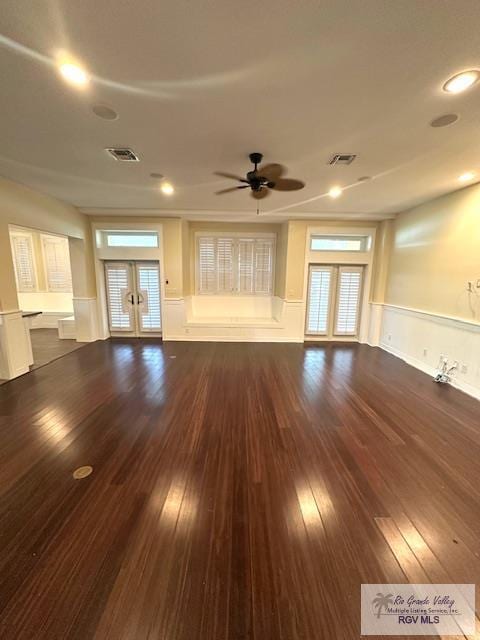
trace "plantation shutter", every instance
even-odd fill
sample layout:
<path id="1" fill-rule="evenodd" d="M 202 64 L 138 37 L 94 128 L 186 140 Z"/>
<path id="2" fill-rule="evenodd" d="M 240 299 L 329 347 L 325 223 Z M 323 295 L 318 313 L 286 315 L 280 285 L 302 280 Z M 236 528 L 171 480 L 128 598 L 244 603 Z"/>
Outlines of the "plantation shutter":
<path id="1" fill-rule="evenodd" d="M 273 249 L 274 245 L 272 240 L 255 240 L 255 293 L 270 294 L 272 291 L 273 267 Z"/>
<path id="2" fill-rule="evenodd" d="M 197 290 L 199 294 L 223 294 L 232 293 L 268 295 L 272 293 L 273 286 L 274 248 L 274 239 L 253 237 L 245 238 L 199 236 L 198 243 Z"/>
<path id="3" fill-rule="evenodd" d="M 36 291 L 36 284 L 33 249 L 33 244 L 31 235 L 25 234 L 17 234 L 15 233 L 11 235 L 11 241 L 18 292 L 32 292 Z"/>
<path id="4" fill-rule="evenodd" d="M 133 289 L 131 279 L 130 267 L 128 263 L 114 262 L 109 263 L 105 263 L 105 271 L 109 324 L 111 331 L 128 331 L 130 332 L 134 330 L 133 315 L 133 307 L 129 299 L 132 294 Z"/>
<path id="5" fill-rule="evenodd" d="M 72 292 L 72 287 L 68 244 L 68 240 L 64 238 L 52 236 L 42 235 L 42 240 L 46 273 L 47 285 L 48 291 L 53 292 Z"/>
<path id="6" fill-rule="evenodd" d="M 215 238 L 211 237 L 200 237 L 198 241 L 199 261 L 198 286 L 199 293 L 216 293 L 216 245 Z"/>
<path id="7" fill-rule="evenodd" d="M 137 282 L 138 293 L 140 294 L 139 314 L 140 324 L 140 329 L 144 331 L 161 331 L 160 296 L 160 289 L 159 268 L 158 263 L 148 263 L 140 262 L 136 264 Z"/>
<path id="8" fill-rule="evenodd" d="M 337 305 L 335 327 L 335 335 L 357 335 L 358 329 L 359 309 L 363 270 L 362 267 L 355 267 L 341 266 L 339 270 L 337 298 Z"/>
<path id="9" fill-rule="evenodd" d="M 254 292 L 254 257 L 255 241 L 252 239 L 240 239 L 238 242 L 238 292 L 243 293 L 250 294 Z"/>
<path id="10" fill-rule="evenodd" d="M 332 273 L 331 267 L 311 266 L 310 271 L 308 298 L 307 321 L 307 327 L 306 332 L 312 334 L 327 334 L 330 308 Z"/>
<path id="11" fill-rule="evenodd" d="M 229 238 L 216 238 L 217 275 L 217 293 L 231 293 L 234 285 L 233 272 L 233 240 Z"/>

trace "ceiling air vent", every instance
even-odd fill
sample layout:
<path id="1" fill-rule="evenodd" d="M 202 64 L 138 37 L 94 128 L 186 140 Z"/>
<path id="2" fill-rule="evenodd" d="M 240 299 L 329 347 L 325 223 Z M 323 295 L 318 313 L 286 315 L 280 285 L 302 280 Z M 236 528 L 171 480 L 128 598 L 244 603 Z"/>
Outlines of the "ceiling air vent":
<path id="1" fill-rule="evenodd" d="M 352 163 L 356 157 L 356 154 L 334 154 L 330 159 L 328 162 L 329 165 L 335 165 L 339 164 L 348 165 Z"/>
<path id="2" fill-rule="evenodd" d="M 129 162 L 138 162 L 139 158 L 136 155 L 131 149 L 127 148 L 107 148 L 106 151 L 118 161 Z"/>

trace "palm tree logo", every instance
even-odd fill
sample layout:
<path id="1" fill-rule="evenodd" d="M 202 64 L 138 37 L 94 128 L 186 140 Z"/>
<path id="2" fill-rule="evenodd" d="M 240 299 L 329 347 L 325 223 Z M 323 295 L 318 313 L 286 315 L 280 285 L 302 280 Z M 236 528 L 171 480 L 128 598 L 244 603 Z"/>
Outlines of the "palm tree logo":
<path id="1" fill-rule="evenodd" d="M 382 609 L 386 610 L 388 606 L 393 604 L 393 594 L 389 594 L 385 595 L 381 593 L 377 593 L 377 597 L 373 599 L 372 604 L 377 610 L 377 617 L 379 620 L 381 613 Z"/>

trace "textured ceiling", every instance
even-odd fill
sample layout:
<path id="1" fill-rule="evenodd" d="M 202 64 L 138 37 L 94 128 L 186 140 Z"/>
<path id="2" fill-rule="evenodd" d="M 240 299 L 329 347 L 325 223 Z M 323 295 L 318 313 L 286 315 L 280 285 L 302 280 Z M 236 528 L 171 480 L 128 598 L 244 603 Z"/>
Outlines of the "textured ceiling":
<path id="1" fill-rule="evenodd" d="M 276 193 L 260 204 L 269 217 L 384 217 L 458 187 L 457 176 L 468 169 L 480 169 L 480 85 L 457 97 L 441 92 L 442 82 L 456 71 L 480 66 L 480 2 L 476 0 L 434 1 L 336 0 L 266 0 L 261 3 L 228 0 L 155 2 L 147 0 L 44 0 L 3 0 L 0 21 L 0 73 L 2 80 L 0 174 L 49 193 L 92 212 L 101 209 L 145 214 L 147 210 L 207 218 L 251 219 L 256 204 L 245 191 L 216 197 L 213 192 L 231 184 L 213 175 L 215 169 L 244 174 L 249 169 L 248 152 L 262 151 L 267 161 L 285 163 L 291 176 L 305 181 L 308 187 L 297 193 Z M 61 49 L 73 54 L 95 77 L 87 90 L 76 90 L 62 81 L 53 63 Z M 141 158 L 140 164 L 120 164 L 102 150 L 110 146 L 131 146 Z M 149 173 L 162 172 L 177 187 L 174 197 L 163 197 Z M 359 154 L 352 166 L 328 167 L 328 157 L 337 151 Z M 119 120 L 103 121 L 90 111 L 95 102 L 110 105 L 119 113 Z M 461 115 L 458 123 L 440 130 L 428 124 L 435 117 L 452 111 Z M 324 195 L 332 184 L 353 185 L 335 202 Z M 357 183 L 359 176 L 374 176 L 372 181 Z"/>

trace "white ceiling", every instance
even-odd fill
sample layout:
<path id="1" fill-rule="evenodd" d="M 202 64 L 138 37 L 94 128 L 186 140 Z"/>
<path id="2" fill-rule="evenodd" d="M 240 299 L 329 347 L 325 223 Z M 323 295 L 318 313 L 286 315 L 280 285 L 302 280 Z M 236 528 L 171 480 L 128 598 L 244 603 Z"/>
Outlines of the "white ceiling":
<path id="1" fill-rule="evenodd" d="M 306 181 L 306 189 L 293 193 L 276 193 L 260 204 L 271 220 L 287 217 L 386 217 L 427 199 L 458 188 L 457 175 L 480 166 L 480 85 L 457 97 L 441 92 L 442 82 L 458 70 L 480 67 L 480 2 L 476 0 L 310 0 L 218 1 L 74 0 L 3 0 L 0 22 L 0 73 L 2 90 L 0 129 L 0 174 L 49 193 L 89 211 L 184 214 L 191 218 L 254 219 L 256 202 L 244 191 L 217 197 L 213 192 L 231 184 L 213 175 L 215 169 L 243 174 L 249 169 L 248 152 L 262 151 L 267 161 L 288 165 L 290 176 Z M 81 91 L 62 82 L 52 62 L 61 49 L 73 54 L 96 78 L 87 90 Z M 141 156 L 141 163 L 123 164 L 111 159 L 102 149 L 111 146 L 130 146 Z M 325 163 L 334 152 L 356 152 L 359 158 L 349 167 L 330 167 Z M 149 173 L 162 172 L 177 187 L 174 197 L 163 196 Z M 112 106 L 121 116 L 115 121 L 104 121 L 92 114 L 91 106 L 98 102 Z M 449 128 L 435 129 L 428 125 L 435 116 L 455 111 L 461 119 Z M 334 183 L 352 186 L 335 202 L 324 195 Z M 374 176 L 370 182 L 357 183 L 359 176 Z"/>

